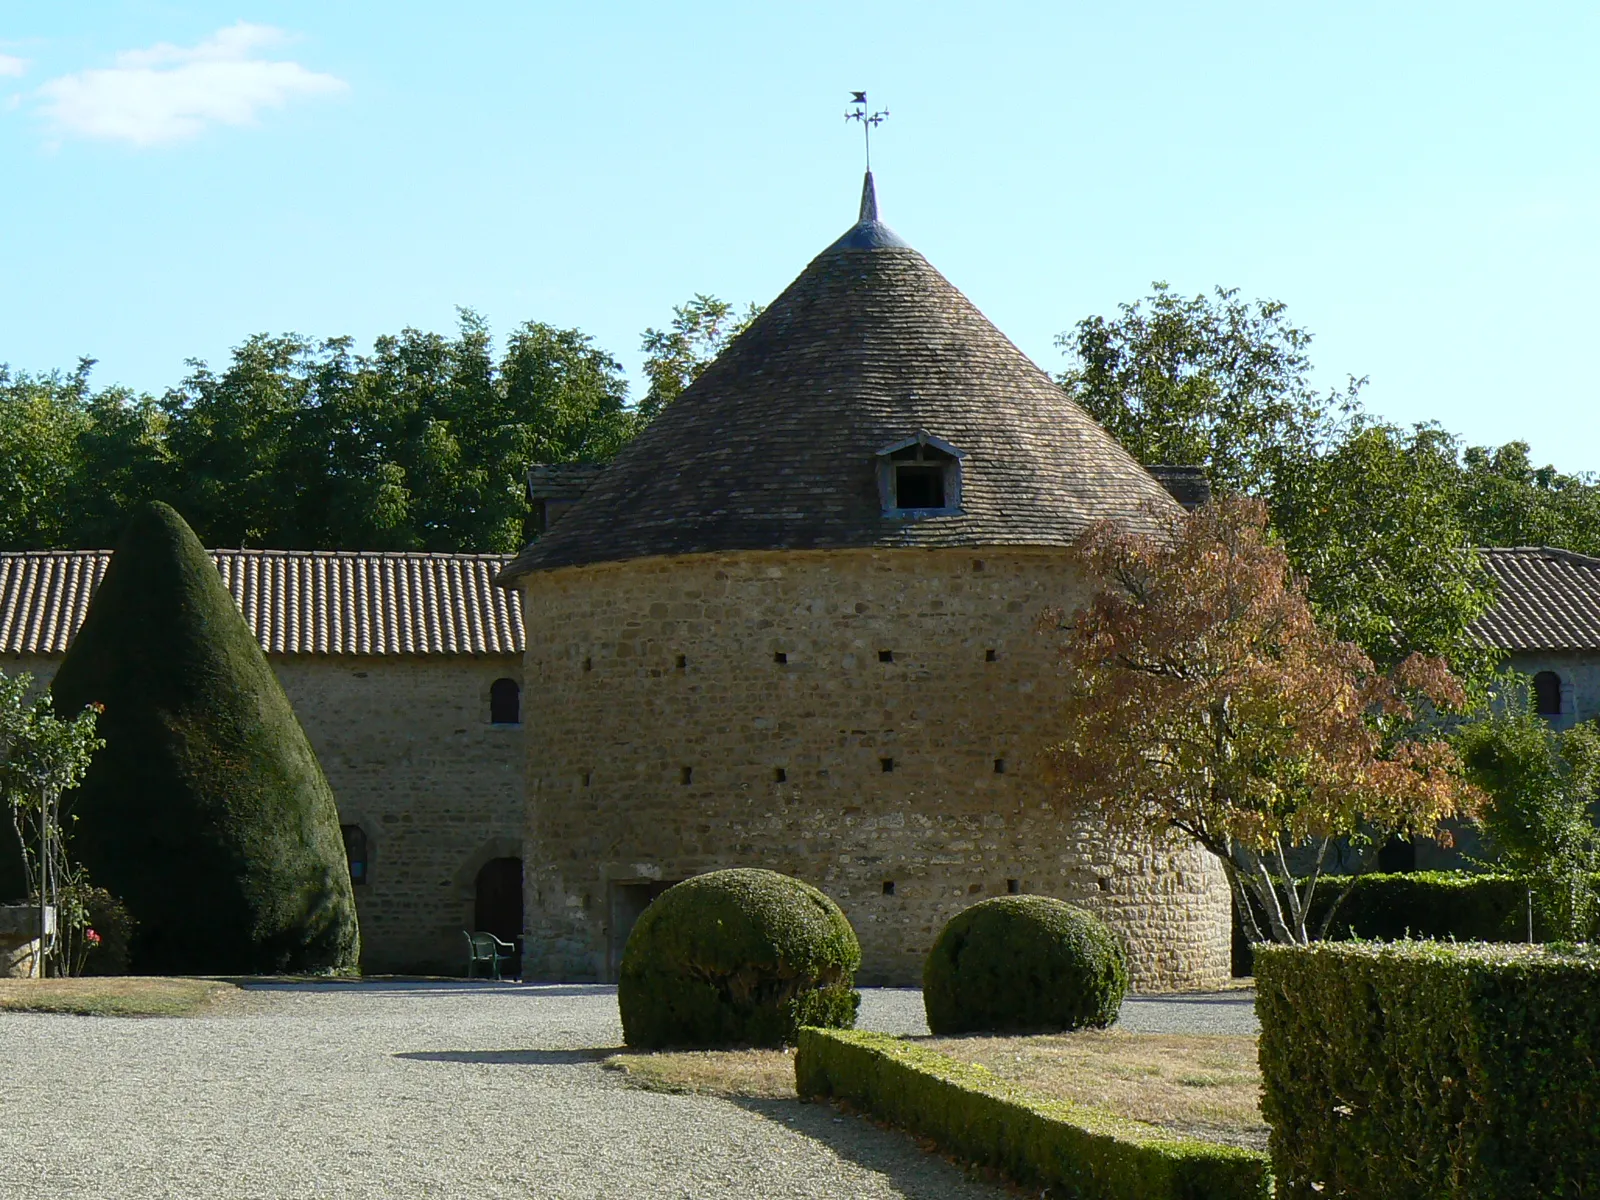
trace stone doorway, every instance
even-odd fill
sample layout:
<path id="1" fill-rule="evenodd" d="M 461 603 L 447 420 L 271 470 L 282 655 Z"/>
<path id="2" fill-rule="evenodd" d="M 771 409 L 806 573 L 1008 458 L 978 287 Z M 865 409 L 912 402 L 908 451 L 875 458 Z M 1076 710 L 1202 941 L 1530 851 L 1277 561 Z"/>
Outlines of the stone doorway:
<path id="1" fill-rule="evenodd" d="M 609 941 L 606 978 L 608 982 L 616 982 L 619 977 L 621 961 L 628 937 L 637 921 L 651 902 L 679 881 L 637 881 L 633 882 L 611 883 L 609 891 Z"/>
<path id="2" fill-rule="evenodd" d="M 476 874 L 474 896 L 474 930 L 490 933 L 516 946 L 517 954 L 512 966 L 513 977 L 520 978 L 524 913 L 523 906 L 523 865 L 520 857 L 498 857 L 488 861 Z"/>

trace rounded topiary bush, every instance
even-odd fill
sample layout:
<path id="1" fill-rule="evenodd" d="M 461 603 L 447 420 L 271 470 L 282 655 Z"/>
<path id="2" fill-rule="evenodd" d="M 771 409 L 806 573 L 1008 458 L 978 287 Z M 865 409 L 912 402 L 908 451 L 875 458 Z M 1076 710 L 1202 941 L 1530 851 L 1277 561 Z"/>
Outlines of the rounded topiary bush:
<path id="1" fill-rule="evenodd" d="M 1052 1031 L 1107 1027 L 1115 1021 L 1128 985 L 1125 953 L 1113 932 L 1097 918 L 1062 901 L 1042 896 L 1005 896 L 984 901 L 958 914 L 943 929 L 924 963 L 923 992 L 928 1023 L 933 1033 Z"/>
<path id="2" fill-rule="evenodd" d="M 742 1046 L 776 1046 L 794 1042 L 799 1025 L 851 1028 L 859 1001 L 852 979 L 860 963 L 860 946 L 852 928 L 837 904 L 809 884 L 768 870 L 732 868 L 695 877 L 668 889 L 645 910 L 628 938 L 620 970 L 618 1000 L 626 1044 L 638 1048 Z"/>

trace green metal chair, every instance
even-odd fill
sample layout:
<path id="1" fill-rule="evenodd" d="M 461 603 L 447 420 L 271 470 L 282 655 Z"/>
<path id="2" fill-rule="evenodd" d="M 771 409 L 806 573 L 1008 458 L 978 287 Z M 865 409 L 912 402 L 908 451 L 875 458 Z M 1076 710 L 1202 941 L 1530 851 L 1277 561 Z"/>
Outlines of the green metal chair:
<path id="1" fill-rule="evenodd" d="M 487 932 L 473 932 L 463 931 L 469 946 L 468 979 L 477 978 L 477 969 L 481 965 L 487 969 L 487 977 L 496 980 L 502 980 L 502 966 L 511 964 L 515 955 L 515 946 Z"/>

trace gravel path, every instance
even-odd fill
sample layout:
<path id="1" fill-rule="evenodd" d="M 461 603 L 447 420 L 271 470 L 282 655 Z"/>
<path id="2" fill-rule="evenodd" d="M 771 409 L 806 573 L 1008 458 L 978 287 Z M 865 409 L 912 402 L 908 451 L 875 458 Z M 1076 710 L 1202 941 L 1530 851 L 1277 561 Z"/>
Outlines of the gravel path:
<path id="1" fill-rule="evenodd" d="M 1237 989 L 1224 992 L 1162 996 L 1130 996 L 1125 999 L 1116 1029 L 1137 1033 L 1212 1034 L 1258 1035 L 1259 1025 L 1254 1012 L 1254 989 Z M 920 989 L 864 989 L 858 1024 L 860 1028 L 917 1036 L 929 1035 Z"/>
<path id="2" fill-rule="evenodd" d="M 661 1095 L 632 1089 L 596 1060 L 621 1042 L 613 989 L 598 986 L 370 983 L 258 986 L 216 1016 L 167 1020 L 122 1020 L 0 1013 L 0 1198 L 121 1200 L 338 1197 L 342 1200 L 479 1197 L 876 1197 L 999 1200 L 1005 1193 L 920 1150 L 910 1138 L 822 1105 Z M 1143 1031 L 1254 1032 L 1248 992 L 1179 1000 L 1130 998 L 1121 1025 Z M 860 1026 L 895 1033 L 927 1033 L 918 990 L 875 988 L 864 993 Z"/>
<path id="3" fill-rule="evenodd" d="M 823 1106 L 653 1094 L 627 1087 L 619 1074 L 599 1068 L 596 1051 L 621 1042 L 612 989 L 598 987 L 365 983 L 255 989 L 231 1013 L 193 1019 L 125 1020 L 0 1013 L 0 1198 L 109 1200 L 338 1197 L 342 1200 L 477 1197 L 913 1197 L 996 1200 L 1006 1194 L 919 1150 L 910 1138 Z"/>

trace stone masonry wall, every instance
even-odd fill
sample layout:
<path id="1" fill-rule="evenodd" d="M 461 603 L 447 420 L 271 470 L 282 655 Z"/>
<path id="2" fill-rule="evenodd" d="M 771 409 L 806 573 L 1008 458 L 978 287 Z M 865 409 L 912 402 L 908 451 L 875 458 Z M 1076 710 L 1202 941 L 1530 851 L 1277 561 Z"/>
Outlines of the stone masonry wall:
<path id="1" fill-rule="evenodd" d="M 1555 672 L 1561 680 L 1561 716 L 1551 722 L 1554 728 L 1563 730 L 1600 715 L 1600 653 L 1592 651 L 1518 651 L 1509 655 L 1505 665 L 1510 669 L 1531 676 L 1546 670 Z"/>
<path id="2" fill-rule="evenodd" d="M 840 903 L 862 939 L 864 984 L 918 984 L 923 956 L 945 921 L 977 900 L 1013 890 L 1062 897 L 1098 912 L 1126 937 L 1135 987 L 1146 991 L 1214 986 L 1229 976 L 1229 896 L 1217 860 L 1187 846 L 1115 850 L 1092 819 L 1073 818 L 1052 795 L 1040 769 L 1060 681 L 1047 640 L 1034 631 L 1043 608 L 1082 604 L 1088 592 L 1058 550 L 762 552 L 663 559 L 536 573 L 523 579 L 528 687 L 544 699 L 526 727 L 529 770 L 525 971 L 532 977 L 579 980 L 609 977 L 646 886 L 729 866 L 764 866 L 808 879 Z"/>
<path id="3" fill-rule="evenodd" d="M 524 757 L 521 727 L 489 725 L 489 688 L 498 677 L 521 679 L 521 663 L 514 657 L 273 657 L 269 659 L 313 745 L 334 792 L 343 824 L 360 824 L 369 841 L 369 882 L 355 889 L 362 939 L 362 967 L 367 972 L 461 973 L 466 962 L 462 930 L 472 925 L 475 873 L 491 858 L 521 856 Z M 0 670 L 33 672 L 42 687 L 54 673 L 60 660 L 33 657 L 0 660 Z M 531 698 L 523 695 L 524 715 Z"/>

